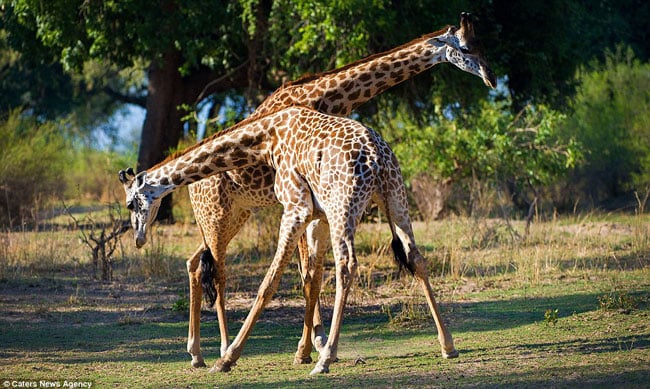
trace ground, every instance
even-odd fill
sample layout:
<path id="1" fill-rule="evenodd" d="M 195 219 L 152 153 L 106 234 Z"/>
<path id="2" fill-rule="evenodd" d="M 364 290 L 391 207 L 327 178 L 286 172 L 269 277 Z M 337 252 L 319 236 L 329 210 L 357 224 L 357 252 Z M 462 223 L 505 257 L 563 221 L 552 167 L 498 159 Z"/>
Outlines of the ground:
<path id="1" fill-rule="evenodd" d="M 330 375 L 309 377 L 310 366 L 291 365 L 301 328 L 303 305 L 295 262 L 287 271 L 278 294 L 257 325 L 236 367 L 228 374 L 209 374 L 207 369 L 192 369 L 185 348 L 187 329 L 187 280 L 184 270 L 184 255 L 191 253 L 197 237 L 191 226 L 161 227 L 149 252 L 131 252 L 129 236 L 124 239 L 125 253 L 116 261 L 115 280 L 108 282 L 93 279 L 78 242 L 69 240 L 70 232 L 6 234 L 3 239 L 6 260 L 0 272 L 0 382 L 9 387 L 25 382 L 41 383 L 90 382 L 96 387 L 443 387 L 572 387 L 576 386 L 643 387 L 650 381 L 650 278 L 647 239 L 647 219 L 624 218 L 615 222 L 574 220 L 536 224 L 526 242 L 515 242 L 502 222 L 480 223 L 465 220 L 417 225 L 417 237 L 424 255 L 431 261 L 432 281 L 461 357 L 450 360 L 442 359 L 432 320 L 419 290 L 407 274 L 398 274 L 384 246 L 385 232 L 381 225 L 365 225 L 358 238 L 361 268 L 346 310 L 338 362 L 332 365 Z M 228 307 L 231 335 L 236 334 L 266 269 L 266 253 L 253 251 L 246 242 L 234 242 L 229 255 Z M 202 314 L 202 350 L 209 366 L 219 354 L 218 329 L 214 312 L 205 305 Z M 329 260 L 322 297 L 327 322 L 333 301 L 332 265 Z"/>

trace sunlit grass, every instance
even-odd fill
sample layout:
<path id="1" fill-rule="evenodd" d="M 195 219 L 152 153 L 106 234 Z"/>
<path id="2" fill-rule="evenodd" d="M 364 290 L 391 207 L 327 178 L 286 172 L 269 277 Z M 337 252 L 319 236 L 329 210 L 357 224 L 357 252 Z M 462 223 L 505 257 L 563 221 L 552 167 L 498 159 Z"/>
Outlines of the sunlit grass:
<path id="1" fill-rule="evenodd" d="M 339 349 L 339 360 L 326 377 L 308 377 L 310 366 L 291 366 L 301 327 L 302 303 L 300 282 L 295 259 L 287 268 L 279 290 L 269 309 L 263 314 L 236 367 L 228 374 L 210 375 L 206 369 L 191 369 L 185 350 L 187 327 L 186 300 L 189 293 L 184 262 L 201 241 L 196 225 L 189 223 L 155 227 L 145 249 L 135 250 L 130 232 L 125 233 L 115 258 L 115 281 L 107 283 L 92 279 L 89 250 L 79 241 L 79 231 L 50 229 L 42 232 L 0 233 L 0 356 L 1 378 L 84 378 L 103 386 L 210 387 L 280 387 L 509 386 L 532 386 L 588 384 L 610 386 L 644 384 L 649 377 L 650 327 L 647 323 L 650 294 L 650 249 L 648 242 L 649 217 L 645 215 L 591 215 L 535 222 L 523 240 L 524 222 L 457 218 L 436 222 L 414 224 L 417 244 L 430 265 L 431 281 L 462 357 L 455 360 L 442 360 L 433 324 L 417 284 L 405 272 L 399 273 L 390 251 L 390 232 L 384 223 L 361 224 L 357 236 L 359 263 L 358 281 L 350 294 Z M 275 216 L 272 212 L 252 220 L 229 246 L 227 295 L 231 334 L 236 334 L 273 256 Z M 220 352 L 214 312 L 203 310 L 202 347 L 209 365 Z M 322 300 L 328 322 L 334 300 L 334 262 L 328 254 Z"/>

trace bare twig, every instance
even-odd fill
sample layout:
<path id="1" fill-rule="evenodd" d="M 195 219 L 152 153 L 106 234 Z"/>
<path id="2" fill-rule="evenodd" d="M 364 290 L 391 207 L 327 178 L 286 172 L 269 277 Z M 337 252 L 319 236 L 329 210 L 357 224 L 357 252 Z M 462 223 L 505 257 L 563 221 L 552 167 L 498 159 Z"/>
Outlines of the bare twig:
<path id="1" fill-rule="evenodd" d="M 117 210 L 114 209 L 115 205 L 112 205 L 109 214 L 110 222 L 100 224 L 100 228 L 90 217 L 90 232 L 86 233 L 84 229 L 65 203 L 62 200 L 65 211 L 72 220 L 79 231 L 81 235 L 81 241 L 91 249 L 93 264 L 93 277 L 96 276 L 99 262 L 101 261 L 102 265 L 102 280 L 111 282 L 113 273 L 113 264 L 112 257 L 117 247 L 120 236 L 130 228 L 128 221 L 122 220 L 119 216 L 119 204 L 116 205 Z M 119 217 L 114 217 L 116 213 Z"/>

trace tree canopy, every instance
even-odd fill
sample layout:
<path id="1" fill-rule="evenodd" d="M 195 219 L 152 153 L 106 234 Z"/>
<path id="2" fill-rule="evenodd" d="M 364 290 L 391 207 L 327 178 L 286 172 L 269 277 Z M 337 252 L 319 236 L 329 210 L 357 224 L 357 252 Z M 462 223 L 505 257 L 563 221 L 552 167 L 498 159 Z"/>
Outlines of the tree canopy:
<path id="1" fill-rule="evenodd" d="M 178 143 L 187 129 L 186 110 L 208 101 L 214 117 L 223 106 L 236 107 L 234 121 L 241 118 L 281 84 L 302 75 L 331 69 L 362 57 L 392 48 L 424 34 L 457 22 L 461 11 L 472 12 L 486 56 L 502 82 L 501 94 L 514 113 L 533 103 L 566 112 L 576 87 L 575 71 L 604 56 L 604 50 L 622 44 L 630 47 L 642 63 L 650 56 L 647 22 L 650 18 L 649 4 L 641 0 L 566 1 L 442 0 L 397 1 L 385 0 L 220 0 L 153 0 L 106 0 L 0 0 L 0 111 L 24 106 L 39 117 L 50 118 L 93 107 L 81 116 L 94 119 L 108 117 L 120 104 L 133 103 L 147 108 L 138 155 L 138 169 L 146 168 L 162 160 Z M 460 120 L 479 115 L 489 92 L 473 77 L 443 64 L 408 81 L 360 108 L 356 114 L 371 123 L 386 123 L 394 111 L 403 110 L 420 123 L 440 123 L 446 115 Z M 391 111 L 387 119 L 382 119 L 381 110 Z"/>

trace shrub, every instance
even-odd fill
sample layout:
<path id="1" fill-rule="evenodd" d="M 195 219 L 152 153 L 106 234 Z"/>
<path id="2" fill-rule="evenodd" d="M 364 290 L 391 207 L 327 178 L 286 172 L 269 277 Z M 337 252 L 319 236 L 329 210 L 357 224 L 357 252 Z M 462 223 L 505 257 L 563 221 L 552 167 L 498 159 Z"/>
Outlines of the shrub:
<path id="1" fill-rule="evenodd" d="M 29 223 L 35 219 L 39 203 L 50 198 L 62 194 L 65 188 L 63 169 L 68 159 L 68 155 L 65 145 L 65 141 L 56 124 L 51 122 L 39 123 L 35 118 L 25 115 L 18 111 L 12 111 L 4 118 L 0 119 L 0 148 L 2 152 L 0 156 L 0 225 L 11 228 L 18 223 Z"/>
<path id="2" fill-rule="evenodd" d="M 430 182 L 451 183 L 462 188 L 460 192 L 469 193 L 469 197 L 461 198 L 456 208 L 464 208 L 474 215 L 478 205 L 483 203 L 482 194 L 486 185 L 499 190 L 508 189 L 513 200 L 517 200 L 516 195 L 524 200 L 517 204 L 524 203 L 523 209 L 536 202 L 538 190 L 558 180 L 575 164 L 580 155 L 579 146 L 571 139 L 563 139 L 559 133 L 566 116 L 543 105 L 531 105 L 519 112 L 511 112 L 510 100 L 501 101 L 486 101 L 475 111 L 463 117 L 446 117 L 424 126 L 414 123 L 403 116 L 397 115 L 387 127 L 393 131 L 387 136 L 400 162 L 403 173 L 410 182 L 424 173 Z M 428 192 L 421 196 L 431 196 Z"/>
<path id="3" fill-rule="evenodd" d="M 576 172 L 573 180 L 578 196 L 582 195 L 595 202 L 607 201 L 622 195 L 631 190 L 644 191 L 650 187 L 650 63 L 643 64 L 634 58 L 633 51 L 620 48 L 615 52 L 607 53 L 605 63 L 593 65 L 591 71 L 582 70 L 577 77 L 578 86 L 576 95 L 572 103 L 573 112 L 568 121 L 566 131 L 576 138 L 585 148 L 585 159 Z"/>
<path id="4" fill-rule="evenodd" d="M 106 202 L 111 203 L 117 199 L 121 201 L 124 195 L 122 186 L 117 178 L 117 172 L 126 167 L 135 165 L 131 162 L 136 157 L 129 155 L 120 155 L 114 152 L 95 149 L 87 146 L 80 146 L 71 151 L 71 160 L 66 175 L 67 189 L 66 198 L 80 198 L 92 202 Z"/>

